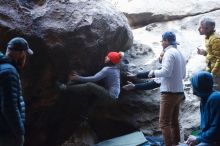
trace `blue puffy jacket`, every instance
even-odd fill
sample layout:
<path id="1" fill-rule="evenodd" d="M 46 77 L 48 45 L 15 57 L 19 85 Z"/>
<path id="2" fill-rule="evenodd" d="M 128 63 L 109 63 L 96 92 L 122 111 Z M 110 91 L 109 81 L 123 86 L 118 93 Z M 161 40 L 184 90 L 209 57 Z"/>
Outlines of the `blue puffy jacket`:
<path id="1" fill-rule="evenodd" d="M 16 136 L 24 135 L 25 130 L 24 132 L 25 111 L 25 104 L 22 96 L 22 92 L 19 74 L 18 71 L 11 61 L 5 57 L 1 52 L 0 54 L 0 135 L 3 134 L 12 134 Z"/>
<path id="2" fill-rule="evenodd" d="M 201 113 L 201 124 L 200 122 L 201 133 L 198 135 L 197 140 L 199 142 L 211 143 L 214 142 L 220 142 L 220 92 L 214 91 L 212 89 L 213 85 L 213 81 L 212 76 L 209 72 L 201 71 L 194 75 L 191 81 L 192 81 L 193 90 L 194 94 L 200 97 L 201 97 L 200 111 Z"/>

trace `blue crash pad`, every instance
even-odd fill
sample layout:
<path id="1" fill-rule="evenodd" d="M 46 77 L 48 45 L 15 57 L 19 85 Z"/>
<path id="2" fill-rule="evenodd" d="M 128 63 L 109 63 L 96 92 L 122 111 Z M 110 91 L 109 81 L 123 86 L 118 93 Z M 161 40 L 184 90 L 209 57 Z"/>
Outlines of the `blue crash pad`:
<path id="1" fill-rule="evenodd" d="M 147 141 L 143 133 L 139 131 L 138 131 L 136 132 L 135 132 L 121 136 L 107 140 L 104 141 L 97 144 L 94 145 L 96 146 L 135 146 L 145 143 Z"/>

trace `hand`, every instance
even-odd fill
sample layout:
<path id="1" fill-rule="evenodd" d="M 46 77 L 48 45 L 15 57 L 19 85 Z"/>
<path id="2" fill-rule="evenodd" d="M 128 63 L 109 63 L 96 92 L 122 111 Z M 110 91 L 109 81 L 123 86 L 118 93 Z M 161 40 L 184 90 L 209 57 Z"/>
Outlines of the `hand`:
<path id="1" fill-rule="evenodd" d="M 74 70 L 73 70 L 69 73 L 68 78 L 68 80 L 71 81 L 77 80 L 79 77 L 78 73 Z"/>
<path id="2" fill-rule="evenodd" d="M 162 63 L 162 60 L 165 52 L 163 50 L 160 54 L 159 59 L 159 63 Z"/>
<path id="3" fill-rule="evenodd" d="M 160 64 L 161 63 L 162 63 L 163 56 L 162 58 L 161 55 L 158 59 Z"/>
<path id="4" fill-rule="evenodd" d="M 73 81 L 78 80 L 79 76 L 80 75 L 74 74 L 70 75 L 69 76 L 69 80 Z"/>
<path id="5" fill-rule="evenodd" d="M 127 77 L 132 77 L 133 78 L 137 76 L 133 74 L 134 73 L 128 72 L 126 73 Z"/>
<path id="6" fill-rule="evenodd" d="M 197 144 L 196 137 L 197 136 L 190 135 L 185 143 L 189 145 L 190 146 L 195 146 Z"/>
<path id="7" fill-rule="evenodd" d="M 126 72 L 127 79 L 128 77 L 130 81 L 131 80 L 135 80 L 136 79 L 136 75 L 132 73 L 128 72 Z"/>
<path id="8" fill-rule="evenodd" d="M 151 78 L 155 77 L 154 72 L 154 70 L 151 70 L 148 75 L 149 78 Z"/>
<path id="9" fill-rule="evenodd" d="M 214 67 L 211 71 L 212 76 L 216 76 L 218 72 L 219 71 L 215 68 Z"/>
<path id="10" fill-rule="evenodd" d="M 131 82 L 127 81 L 128 84 L 123 86 L 122 88 L 125 90 L 130 91 L 128 90 L 133 90 L 135 87 L 135 85 Z"/>
<path id="11" fill-rule="evenodd" d="M 197 53 L 200 55 L 204 55 L 205 56 L 206 55 L 206 51 L 203 49 L 197 48 Z"/>

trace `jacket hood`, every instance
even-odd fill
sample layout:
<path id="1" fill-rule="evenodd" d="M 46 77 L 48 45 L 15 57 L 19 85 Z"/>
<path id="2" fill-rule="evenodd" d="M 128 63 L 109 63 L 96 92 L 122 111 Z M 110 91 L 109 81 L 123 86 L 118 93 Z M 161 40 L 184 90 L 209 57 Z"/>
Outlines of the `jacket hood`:
<path id="1" fill-rule="evenodd" d="M 0 64 L 6 63 L 10 64 L 14 66 L 19 73 L 20 71 L 15 62 L 12 60 L 8 58 L 2 53 L 0 51 Z"/>
<path id="2" fill-rule="evenodd" d="M 3 63 L 8 63 L 12 64 L 12 61 L 6 57 L 3 53 L 0 52 L 0 64 Z"/>
<path id="3" fill-rule="evenodd" d="M 213 90 L 213 78 L 211 74 L 211 73 L 204 71 L 200 71 L 193 75 L 193 78 L 192 76 L 191 81 L 193 89 L 193 94 L 202 98 L 206 98 L 210 95 Z"/>

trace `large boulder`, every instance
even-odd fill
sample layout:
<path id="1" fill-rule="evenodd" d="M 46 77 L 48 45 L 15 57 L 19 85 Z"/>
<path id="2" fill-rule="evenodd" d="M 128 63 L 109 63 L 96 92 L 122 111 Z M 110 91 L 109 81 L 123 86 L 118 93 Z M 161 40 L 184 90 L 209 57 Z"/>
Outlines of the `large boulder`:
<path id="1" fill-rule="evenodd" d="M 0 32 L 1 36 L 0 43 L 5 49 L 8 41 L 15 36 L 21 36 L 27 39 L 34 52 L 28 63 L 22 76 L 24 91 L 24 96 L 27 103 L 27 135 L 26 144 L 31 146 L 56 145 L 60 144 L 64 140 L 74 131 L 80 122 L 79 117 L 75 116 L 79 112 L 86 106 L 83 99 L 77 98 L 74 101 L 74 95 L 70 96 L 66 96 L 58 93 L 55 87 L 55 81 L 60 80 L 65 81 L 67 75 L 72 69 L 84 75 L 88 75 L 93 74 L 102 68 L 105 55 L 110 51 L 126 51 L 131 47 L 133 40 L 133 36 L 125 16 L 120 12 L 115 10 L 111 4 L 102 0 L 92 0 L 88 1 L 82 0 L 61 0 L 57 1 L 49 0 L 36 0 L 32 1 L 26 0 L 9 1 L 5 0 L 0 0 Z"/>

